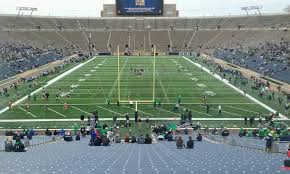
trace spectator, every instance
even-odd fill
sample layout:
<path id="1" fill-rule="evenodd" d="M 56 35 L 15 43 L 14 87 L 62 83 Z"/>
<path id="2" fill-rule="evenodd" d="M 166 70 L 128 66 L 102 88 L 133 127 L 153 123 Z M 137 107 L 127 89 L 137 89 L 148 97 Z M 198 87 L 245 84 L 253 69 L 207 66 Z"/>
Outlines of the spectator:
<path id="1" fill-rule="evenodd" d="M 13 143 L 11 138 L 8 138 L 5 142 L 5 152 L 12 152 L 13 150 Z"/>
<path id="2" fill-rule="evenodd" d="M 53 135 L 55 136 L 59 135 L 58 134 L 57 130 L 54 130 Z"/>
<path id="3" fill-rule="evenodd" d="M 222 136 L 225 137 L 229 136 L 229 130 L 228 132 L 227 128 L 224 128 L 223 132 L 222 130 Z"/>
<path id="4" fill-rule="evenodd" d="M 171 132 L 168 132 L 168 133 L 167 137 L 168 141 L 173 141 L 173 136 Z"/>
<path id="5" fill-rule="evenodd" d="M 288 146 L 288 150 L 287 155 L 289 159 L 290 157 L 290 145 Z"/>
<path id="6" fill-rule="evenodd" d="M 266 138 L 266 152 L 270 153 L 272 149 L 273 138 L 271 133 L 270 132 Z"/>
<path id="7" fill-rule="evenodd" d="M 131 143 L 136 143 L 137 141 L 136 137 L 133 135 L 131 138 Z"/>
<path id="8" fill-rule="evenodd" d="M 102 139 L 103 146 L 109 146 L 110 144 L 110 142 L 109 137 L 108 139 L 105 135 Z"/>
<path id="9" fill-rule="evenodd" d="M 138 137 L 138 144 L 144 144 L 145 143 L 145 139 L 144 139 L 143 135 L 140 135 L 139 139 Z"/>
<path id="10" fill-rule="evenodd" d="M 85 127 L 81 127 L 80 131 L 82 136 L 85 137 L 86 135 L 86 131 Z"/>
<path id="11" fill-rule="evenodd" d="M 119 135 L 116 135 L 115 139 L 115 143 L 121 143 L 121 137 L 120 139 Z"/>
<path id="12" fill-rule="evenodd" d="M 105 123 L 104 122 L 103 129 L 107 129 L 108 127 L 109 126 Z"/>
<path id="13" fill-rule="evenodd" d="M 99 137 L 98 135 L 94 141 L 94 146 L 101 146 L 102 142 L 102 140 L 100 136 Z"/>
<path id="14" fill-rule="evenodd" d="M 25 148 L 24 144 L 21 142 L 19 138 L 17 138 L 13 148 L 14 150 L 14 152 L 25 152 L 26 151 Z"/>
<path id="15" fill-rule="evenodd" d="M 46 129 L 45 134 L 47 136 L 51 136 L 52 134 L 52 132 L 48 129 Z"/>
<path id="16" fill-rule="evenodd" d="M 145 140 L 145 144 L 152 144 L 152 138 L 148 135 L 150 134 L 146 134 Z"/>
<path id="17" fill-rule="evenodd" d="M 182 138 L 183 137 L 179 136 L 176 141 L 176 145 L 177 149 L 183 148 L 185 145 L 184 146 Z"/>
<path id="18" fill-rule="evenodd" d="M 187 148 L 192 149 L 194 148 L 194 141 L 193 141 L 191 136 L 189 136 L 189 140 L 187 142 Z"/>
<path id="19" fill-rule="evenodd" d="M 95 140 L 96 138 L 96 131 L 95 133 L 94 129 L 92 129 L 90 134 L 91 136 L 91 140 Z"/>
<path id="20" fill-rule="evenodd" d="M 189 129 L 185 128 L 184 133 L 186 136 L 188 134 L 188 130 Z"/>
<path id="21" fill-rule="evenodd" d="M 129 135 L 127 133 L 124 138 L 125 143 L 129 143 L 130 139 L 129 140 Z"/>
<path id="22" fill-rule="evenodd" d="M 76 134 L 75 140 L 78 141 L 80 141 L 80 134 L 79 130 Z"/>
<path id="23" fill-rule="evenodd" d="M 197 141 L 202 141 L 202 135 L 199 133 L 197 137 Z"/>

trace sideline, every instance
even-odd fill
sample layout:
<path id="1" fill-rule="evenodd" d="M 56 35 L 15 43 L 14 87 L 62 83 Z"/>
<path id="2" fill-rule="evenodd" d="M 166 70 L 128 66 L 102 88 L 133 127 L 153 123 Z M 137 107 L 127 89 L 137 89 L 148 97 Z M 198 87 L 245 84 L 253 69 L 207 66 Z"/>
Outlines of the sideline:
<path id="1" fill-rule="evenodd" d="M 242 90 L 231 84 L 230 84 L 228 80 L 222 78 L 220 75 L 214 74 L 208 69 L 205 67 L 191 60 L 184 56 L 182 56 L 184 59 L 190 62 L 196 66 L 200 68 L 202 68 L 202 70 L 213 76 L 217 79 L 228 85 L 228 86 L 232 88 L 244 96 L 263 107 L 269 111 L 273 113 L 274 113 L 278 112 L 272 108 L 261 102 L 255 98 L 248 94 L 244 94 L 244 92 Z M 279 114 L 280 118 L 281 116 L 281 120 L 290 120 L 287 117 L 280 113 Z"/>
<path id="2" fill-rule="evenodd" d="M 61 79 L 70 74 L 74 71 L 82 67 L 88 63 L 96 59 L 96 57 L 95 57 L 91 59 L 89 59 L 89 60 L 74 67 L 63 73 L 51 80 L 47 82 L 44 86 L 39 88 L 31 93 L 31 95 L 33 95 L 41 91 L 43 87 L 45 88 L 60 80 Z M 27 100 L 28 95 L 27 95 L 23 97 L 12 104 L 12 106 L 14 106 L 21 103 L 21 102 L 25 101 L 26 98 Z M 0 111 L 0 115 L 7 111 L 10 108 L 6 107 Z"/>
<path id="3" fill-rule="evenodd" d="M 74 118 L 70 119 L 0 119 L 0 123 L 26 122 L 71 122 L 80 121 L 80 119 L 78 118 Z M 244 121 L 244 118 L 192 118 L 193 121 Z M 149 120 L 152 121 L 180 121 L 180 119 L 179 117 L 161 118 L 150 118 L 149 116 Z M 100 121 L 111 121 L 114 119 L 112 118 L 99 118 Z M 117 120 L 125 121 L 127 119 L 125 118 L 117 118 Z M 141 118 L 142 121 L 144 121 L 147 119 L 145 118 Z M 281 118 L 277 118 L 277 120 L 284 120 Z M 134 118 L 130 118 L 130 120 L 134 121 Z M 256 122 L 258 119 L 259 118 L 255 118 Z M 265 120 L 264 118 L 263 120 Z"/>

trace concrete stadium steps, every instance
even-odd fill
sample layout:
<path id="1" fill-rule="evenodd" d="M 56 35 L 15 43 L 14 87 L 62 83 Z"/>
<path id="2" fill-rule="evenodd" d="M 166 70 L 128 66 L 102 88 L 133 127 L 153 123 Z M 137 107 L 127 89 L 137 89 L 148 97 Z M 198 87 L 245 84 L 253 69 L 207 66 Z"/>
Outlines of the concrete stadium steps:
<path id="1" fill-rule="evenodd" d="M 87 29 L 92 29 L 90 30 L 97 29 L 105 29 L 106 24 L 105 21 L 106 20 L 98 19 L 89 18 L 85 19 L 82 18 L 78 19 L 78 20 L 81 26 L 85 27 Z"/>
<path id="2" fill-rule="evenodd" d="M 71 43 L 79 46 L 82 50 L 87 51 L 88 49 L 88 44 L 89 44 L 86 39 L 83 35 L 82 31 L 60 31 L 59 34 L 63 36 L 65 40 L 67 40 Z"/>
<path id="3" fill-rule="evenodd" d="M 273 27 L 289 27 L 289 23 L 290 15 L 284 14 L 279 15 L 271 15 L 255 16 L 211 17 L 189 18 L 133 18 L 135 17 L 118 19 L 114 18 L 110 19 L 94 18 L 73 18 L 54 17 L 32 16 L 16 16 L 6 15 L 0 16 L 1 27 L 8 29 L 35 29 L 35 26 L 38 25 L 45 29 L 55 29 L 57 24 L 63 27 L 63 29 L 79 29 L 80 25 L 88 29 L 104 29 L 105 26 L 107 26 L 111 29 L 121 29 L 126 30 L 130 26 L 137 30 L 144 30 L 149 24 L 154 29 L 168 29 L 170 25 L 174 25 L 178 29 L 190 29 L 197 25 L 200 25 L 202 29 L 214 29 L 218 25 L 224 28 L 237 28 L 237 26 L 241 24 L 248 28 L 254 28 L 265 27 L 269 28 Z"/>
<path id="4" fill-rule="evenodd" d="M 168 33 L 167 31 L 152 31 L 150 32 L 151 38 L 151 43 L 155 45 L 157 50 L 158 52 L 158 50 L 162 52 L 166 52 L 168 49 L 168 45 L 170 45 L 170 43 Z"/>
<path id="5" fill-rule="evenodd" d="M 111 49 L 115 51 L 117 51 L 117 50 L 118 44 L 120 48 L 120 52 L 124 52 L 125 50 L 125 45 L 128 44 L 128 32 L 118 32 L 112 31 L 110 44 L 111 44 L 112 48 Z"/>
<path id="6" fill-rule="evenodd" d="M 262 153 L 254 150 L 250 150 L 203 141 L 204 142 L 195 142 L 195 149 L 176 149 L 175 142 L 160 142 L 150 145 L 128 144 L 114 144 L 108 147 L 92 147 L 88 146 L 89 137 L 81 138 L 81 141 L 66 142 L 62 141 L 45 145 L 35 147 L 30 149 L 25 153 L 10 153 L 0 152 L 2 157 L 0 161 L 1 172 L 8 173 L 21 173 L 26 172 L 33 173 L 97 173 L 126 173 L 130 174 L 143 173 L 199 173 L 203 174 L 214 173 L 218 174 L 227 173 L 231 173 L 235 174 L 242 173 L 247 173 L 251 174 L 258 173 L 288 173 L 280 169 L 283 164 L 285 155 L 279 154 L 272 154 Z M 187 137 L 184 136 L 184 141 L 187 142 Z"/>
<path id="7" fill-rule="evenodd" d="M 215 30 L 215 31 L 198 30 L 193 38 L 192 43 L 191 41 L 191 45 L 188 45 L 188 50 L 194 50 L 198 49 L 201 45 L 206 45 L 213 39 L 217 36 L 220 31 Z"/>
<path id="8" fill-rule="evenodd" d="M 187 32 L 183 31 L 170 31 L 171 38 L 172 42 L 172 46 L 171 46 L 173 50 L 174 52 L 174 50 L 177 51 L 182 50 L 183 47 L 184 49 L 185 40 Z"/>
<path id="9" fill-rule="evenodd" d="M 32 140 L 29 140 L 30 144 L 30 146 L 40 145 L 41 144 L 45 144 L 45 142 L 48 142 L 52 140 L 52 137 L 51 136 L 47 136 L 37 135 L 38 136 L 34 136 L 33 135 Z M 5 141 L 6 141 L 8 137 L 4 136 L 0 136 L 0 151 L 3 151 L 5 150 Z M 31 147 L 26 150 L 29 150 L 31 148 L 33 147 Z M 13 143 L 15 143 L 15 140 L 13 140 Z M 24 140 L 20 140 L 23 142 L 24 144 Z M 25 138 L 26 140 L 26 135 Z M 1 153 L 3 152 L 0 152 Z"/>
<path id="10" fill-rule="evenodd" d="M 57 25 L 62 26 L 63 29 L 79 29 L 79 26 L 76 18 L 56 18 L 52 19 Z"/>
<path id="11" fill-rule="evenodd" d="M 88 37 L 90 33 L 92 37 L 91 38 L 91 43 L 94 44 L 96 49 L 101 51 L 105 51 L 108 50 L 107 46 L 108 38 L 109 40 L 109 35 L 110 33 L 106 31 L 94 32 L 87 31 L 85 32 Z"/>
<path id="12" fill-rule="evenodd" d="M 133 50 L 135 50 L 139 52 L 144 52 L 144 48 L 145 46 L 145 51 L 149 51 L 151 50 L 151 46 L 149 42 L 149 32 L 147 31 L 133 31 L 131 36 L 132 42 L 130 42 L 134 45 L 132 45 Z M 135 46 L 134 43 L 134 41 L 135 42 Z"/>

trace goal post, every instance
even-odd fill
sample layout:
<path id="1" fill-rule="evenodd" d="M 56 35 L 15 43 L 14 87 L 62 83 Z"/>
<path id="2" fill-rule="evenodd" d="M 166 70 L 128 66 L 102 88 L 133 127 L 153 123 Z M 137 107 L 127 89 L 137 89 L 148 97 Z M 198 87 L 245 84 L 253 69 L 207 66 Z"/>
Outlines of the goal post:
<path id="1" fill-rule="evenodd" d="M 120 67 L 121 61 L 120 63 L 121 58 L 120 53 L 120 48 L 118 44 L 117 50 L 118 52 L 117 57 L 118 61 L 117 62 L 118 66 L 117 69 L 118 73 L 117 77 L 118 89 L 118 99 L 120 103 L 128 103 L 132 102 L 132 101 L 136 103 L 136 110 L 137 108 L 137 104 L 140 103 L 153 103 L 155 99 L 155 95 L 156 75 L 156 48 L 154 45 L 154 53 L 152 63 L 153 67 L 152 78 L 152 99 L 147 100 L 137 99 L 132 98 L 132 100 L 128 98 L 128 100 L 123 100 L 125 99 L 121 97 L 122 92 L 121 91 L 121 77 L 122 71 Z"/>

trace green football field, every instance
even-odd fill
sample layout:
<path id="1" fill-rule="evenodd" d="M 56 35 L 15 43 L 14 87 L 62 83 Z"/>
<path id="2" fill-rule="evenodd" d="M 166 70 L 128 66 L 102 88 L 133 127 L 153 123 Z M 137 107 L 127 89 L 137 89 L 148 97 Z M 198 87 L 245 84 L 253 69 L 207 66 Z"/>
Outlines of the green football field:
<path id="1" fill-rule="evenodd" d="M 7 111 L 0 115 L 0 119 L 10 120 L 17 119 L 50 119 L 56 121 L 59 119 L 79 119 L 82 114 L 86 117 L 90 115 L 94 111 L 98 111 L 100 118 L 106 118 L 111 119 L 115 114 L 120 118 L 124 118 L 124 113 L 128 113 L 133 119 L 136 106 L 140 117 L 144 118 L 148 117 L 153 120 L 172 120 L 179 118 L 184 108 L 192 109 L 193 119 L 203 118 L 209 120 L 219 118 L 229 119 L 242 118 L 246 116 L 256 115 L 260 112 L 264 114 L 269 114 L 269 111 L 228 86 L 181 56 L 157 56 L 155 64 L 155 74 L 154 71 L 154 60 L 152 56 L 124 57 L 120 57 L 118 67 L 118 57 L 98 57 L 37 93 L 35 102 L 33 94 L 28 102 L 27 100 L 13 107 L 12 112 Z M 203 94 L 207 95 L 207 102 L 210 107 L 209 113 L 206 113 L 206 108 L 203 103 L 202 96 Z M 179 112 L 174 112 L 173 108 L 179 97 L 181 101 Z M 42 91 L 46 91 L 50 94 L 47 102 L 42 97 Z M 157 101 L 161 100 L 161 107 L 153 108 L 153 100 Z M 220 104 L 222 108 L 222 114 L 218 115 L 218 107 Z M 64 109 L 64 102 L 69 105 L 68 111 Z M 130 108 L 128 101 L 132 101 L 134 106 Z M 122 101 L 119 107 L 116 105 L 118 100 Z M 25 110 L 26 102 L 29 106 L 29 110 Z M 56 94 L 61 96 L 57 101 Z M 106 104 L 109 99 L 110 105 Z"/>

